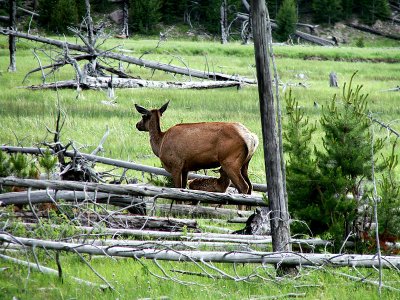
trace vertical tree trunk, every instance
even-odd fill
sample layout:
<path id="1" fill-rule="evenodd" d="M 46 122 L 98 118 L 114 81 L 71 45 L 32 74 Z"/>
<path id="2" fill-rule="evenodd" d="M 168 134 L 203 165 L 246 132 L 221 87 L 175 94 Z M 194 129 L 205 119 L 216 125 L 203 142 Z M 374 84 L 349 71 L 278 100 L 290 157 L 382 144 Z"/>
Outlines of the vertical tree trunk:
<path id="1" fill-rule="evenodd" d="M 221 6 L 220 9 L 220 18 L 221 30 L 221 43 L 224 44 L 228 43 L 228 26 L 227 7 L 227 0 L 222 0 Z"/>
<path id="2" fill-rule="evenodd" d="M 128 17 L 129 9 L 128 4 L 129 6 L 129 2 L 128 0 L 124 0 L 123 3 L 123 24 L 122 35 L 124 35 L 127 39 L 129 36 L 129 32 Z"/>
<path id="3" fill-rule="evenodd" d="M 337 76 L 335 72 L 331 72 L 329 75 L 329 81 L 330 87 L 338 87 Z"/>
<path id="4" fill-rule="evenodd" d="M 8 70 L 10 72 L 16 72 L 16 37 L 12 35 L 9 35 L 9 43 L 10 63 Z M 16 0 L 9 0 L 9 26 L 11 30 L 17 30 L 16 15 L 17 5 Z"/>
<path id="5" fill-rule="evenodd" d="M 266 15 L 266 8 L 264 0 L 251 0 L 251 14 L 256 65 L 259 95 L 264 154 L 265 158 L 265 166 L 268 184 L 267 186 L 268 196 L 271 213 L 271 223 L 272 243 L 274 251 L 290 251 L 290 237 L 289 216 L 286 201 L 285 202 L 281 165 L 281 160 L 276 129 L 276 116 L 274 104 L 274 98 L 272 90 L 272 79 L 270 69 L 270 50 L 268 46 Z"/>
<path id="6" fill-rule="evenodd" d="M 85 0 L 86 12 L 86 18 L 88 34 L 88 41 L 90 45 L 94 46 L 94 40 L 93 36 L 94 32 L 93 27 L 93 21 L 91 17 L 91 13 L 90 0 Z"/>

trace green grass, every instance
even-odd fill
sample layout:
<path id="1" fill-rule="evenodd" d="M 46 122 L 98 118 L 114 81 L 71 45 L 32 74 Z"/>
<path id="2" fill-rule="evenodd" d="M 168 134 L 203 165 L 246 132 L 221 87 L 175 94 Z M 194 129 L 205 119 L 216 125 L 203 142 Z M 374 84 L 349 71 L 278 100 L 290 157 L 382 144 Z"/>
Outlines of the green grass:
<path id="1" fill-rule="evenodd" d="M 242 89 L 196 90 L 168 90 L 146 89 L 116 90 L 117 106 L 106 106 L 100 102 L 107 99 L 105 91 L 83 91 L 84 98 L 76 99 L 76 92 L 71 90 L 60 90 L 58 95 L 67 119 L 60 138 L 65 144 L 72 139 L 83 152 L 90 152 L 96 147 L 108 126 L 111 132 L 104 146 L 104 156 L 151 165 L 160 166 L 160 162 L 151 151 L 148 134 L 136 130 L 135 125 L 141 116 L 134 110 L 134 102 L 148 108 L 159 107 L 170 99 L 170 104 L 162 119 L 162 126 L 164 130 L 177 123 L 205 121 L 239 121 L 261 137 L 257 87 L 246 86 Z M 297 292 L 307 292 L 307 299 L 378 299 L 377 288 L 366 284 L 356 283 L 332 274 L 332 269 L 323 270 L 303 269 L 300 277 L 279 281 L 246 283 L 185 276 L 179 278 L 186 281 L 194 281 L 205 286 L 186 286 L 152 276 L 137 261 L 125 259 L 114 261 L 96 258 L 92 263 L 96 270 L 111 282 L 116 288 L 115 292 L 94 290 L 65 279 L 64 283 L 33 271 L 28 278 L 27 267 L 18 267 L 2 261 L 0 267 L 9 266 L 8 270 L 0 271 L 0 299 L 9 299 L 13 296 L 23 299 L 61 298 L 65 299 L 76 298 L 128 299 L 169 297 L 173 299 L 245 299 L 260 295 L 276 295 Z M 280 80 L 292 88 L 293 92 L 311 122 L 318 122 L 322 109 L 336 92 L 341 96 L 341 89 L 329 88 L 328 77 L 331 71 L 337 72 L 340 88 L 358 70 L 354 83 L 364 85 L 363 92 L 369 94 L 369 107 L 374 116 L 387 123 L 399 132 L 400 93 L 381 91 L 398 85 L 399 63 L 387 63 L 400 61 L 400 48 L 363 48 L 341 47 L 337 48 L 306 46 L 280 46 L 274 48 Z M 23 78 L 28 71 L 38 66 L 31 49 L 40 45 L 21 40 L 17 46 L 17 73 L 7 73 L 8 53 L 5 36 L 0 38 L 0 144 L 32 146 L 53 138 L 45 128 L 54 129 L 57 97 L 56 91 L 32 91 L 21 88 Z M 184 66 L 183 61 L 192 68 L 254 77 L 255 72 L 252 45 L 241 45 L 237 43 L 225 45 L 210 42 L 168 41 L 152 52 L 158 40 L 129 40 L 110 40 L 103 48 L 120 44 L 137 56 L 148 50 L 144 58 Z M 71 255 L 62 255 L 62 263 L 65 273 L 93 281 L 101 282 L 87 267 Z M 252 181 L 263 183 L 265 179 L 263 152 L 260 145 L 250 164 L 249 172 Z M 146 79 L 165 80 L 188 80 L 179 75 L 175 77 L 160 71 L 153 73 L 147 69 L 124 65 L 127 71 Z M 161 263 L 167 271 L 172 268 L 198 272 L 197 267 L 184 263 Z M 399 286 L 399 277 L 391 271 L 385 271 L 384 281 L 389 285 Z M 72 68 L 68 67 L 54 74 L 56 79 L 71 79 L 74 75 Z M 40 72 L 30 76 L 25 84 L 37 84 L 41 82 Z M 250 265 L 239 265 L 239 272 L 248 273 L 256 266 Z M 385 290 L 382 299 L 397 299 L 399 295 Z M 322 133 L 320 128 L 313 141 L 317 147 L 321 146 Z M 158 274 L 163 275 L 150 260 L 145 262 L 148 268 Z M 295 288 L 303 284 L 319 284 L 319 287 Z M 387 136 L 387 131 L 376 128 L 377 135 Z M 223 270 L 232 272 L 231 266 L 224 265 Z M 42 65 L 50 62 L 41 55 Z M 298 82 L 307 83 L 307 88 L 298 86 Z M 304 74 L 307 79 L 300 79 L 298 74 Z M 363 274 L 368 275 L 372 270 L 363 270 Z M 130 171 L 134 175 L 141 178 L 141 174 Z M 54 262 L 47 262 L 51 267 L 55 268 Z M 385 151 L 391 149 L 388 142 Z M 319 107 L 314 107 L 314 101 L 318 103 Z M 341 270 L 354 274 L 352 270 Z"/>
<path id="2" fill-rule="evenodd" d="M 11 268 L 0 272 L 0 299 L 8 299 L 13 296 L 22 299 L 138 299 L 144 298 L 159 299 L 163 297 L 174 299 L 247 299 L 265 296 L 277 296 L 292 293 L 306 293 L 305 299 L 379 299 L 376 287 L 369 284 L 351 281 L 334 273 L 341 272 L 356 276 L 367 276 L 369 280 L 377 280 L 376 274 L 371 275 L 368 270 L 360 270 L 361 274 L 348 269 L 326 269 L 302 268 L 299 275 L 295 278 L 270 279 L 274 273 L 273 266 L 257 270 L 258 274 L 268 280 L 254 279 L 249 283 L 224 279 L 213 279 L 196 276 L 184 275 L 170 271 L 173 269 L 205 274 L 200 268 L 188 263 L 179 263 L 159 262 L 168 275 L 184 282 L 190 282 L 196 284 L 184 285 L 176 282 L 151 275 L 156 274 L 161 277 L 165 277 L 162 271 L 150 260 L 141 260 L 144 265 L 132 259 L 118 259 L 114 261 L 110 259 L 102 258 L 93 259 L 89 262 L 95 270 L 104 276 L 115 289 L 115 291 L 108 290 L 104 291 L 77 283 L 67 276 L 71 275 L 100 284 L 104 284 L 78 257 L 68 254 L 62 255 L 61 262 L 65 276 L 63 284 L 58 278 L 33 271 L 28 275 L 27 268 L 7 263 L 1 264 Z M 246 276 L 254 272 L 256 264 L 236 265 L 236 273 L 242 276 Z M 399 282 L 399 278 L 385 270 L 384 275 L 385 282 L 395 287 Z M 230 264 L 214 264 L 226 273 L 234 276 L 235 272 Z M 398 293 L 382 289 L 382 299 L 398 299 Z M 49 267 L 56 268 L 55 263 L 49 262 Z M 212 270 L 208 269 L 209 274 L 218 275 Z"/>

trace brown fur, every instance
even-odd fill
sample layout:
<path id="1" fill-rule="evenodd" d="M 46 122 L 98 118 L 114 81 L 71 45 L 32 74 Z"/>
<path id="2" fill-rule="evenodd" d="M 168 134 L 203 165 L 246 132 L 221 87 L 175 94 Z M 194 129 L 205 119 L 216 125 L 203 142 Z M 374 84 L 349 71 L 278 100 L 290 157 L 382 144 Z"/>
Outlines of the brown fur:
<path id="1" fill-rule="evenodd" d="M 221 178 L 198 178 L 191 180 L 190 180 L 188 185 L 190 189 L 206 191 L 211 192 L 218 192 L 222 193 L 226 192 L 226 191 L 230 184 L 230 180 L 225 171 L 221 168 L 219 169 L 220 177 Z"/>
<path id="2" fill-rule="evenodd" d="M 221 166 L 240 193 L 246 194 L 250 194 L 252 190 L 252 186 L 247 174 L 249 162 L 258 145 L 258 138 L 240 123 L 216 122 L 193 123 L 181 124 L 175 125 L 163 133 L 160 128 L 160 118 L 167 108 L 168 102 L 159 109 L 155 109 L 150 111 L 140 106 L 135 104 L 137 111 L 142 114 L 142 119 L 135 125 L 139 131 L 148 131 L 150 136 L 150 144 L 155 155 L 159 157 L 165 169 L 171 173 L 175 187 L 179 188 L 186 187 L 188 172 L 203 169 L 215 168 Z"/>

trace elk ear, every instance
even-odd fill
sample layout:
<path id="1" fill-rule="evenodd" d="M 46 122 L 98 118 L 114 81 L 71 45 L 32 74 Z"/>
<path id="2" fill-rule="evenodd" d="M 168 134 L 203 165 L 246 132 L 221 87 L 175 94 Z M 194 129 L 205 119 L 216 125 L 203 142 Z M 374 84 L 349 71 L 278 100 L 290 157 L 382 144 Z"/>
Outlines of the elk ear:
<path id="1" fill-rule="evenodd" d="M 135 107 L 138 112 L 143 115 L 147 115 L 150 114 L 150 111 L 139 105 L 135 104 Z"/>
<path id="2" fill-rule="evenodd" d="M 159 110 L 162 116 L 163 112 L 164 113 L 168 106 L 169 102 L 169 101 L 165 103 Z"/>

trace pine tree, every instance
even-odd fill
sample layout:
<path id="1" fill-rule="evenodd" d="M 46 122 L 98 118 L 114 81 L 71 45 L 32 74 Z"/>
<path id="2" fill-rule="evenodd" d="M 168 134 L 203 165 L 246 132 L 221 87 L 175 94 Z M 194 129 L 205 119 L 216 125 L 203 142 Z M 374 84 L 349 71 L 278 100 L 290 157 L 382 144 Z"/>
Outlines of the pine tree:
<path id="1" fill-rule="evenodd" d="M 352 17 L 353 11 L 355 7 L 354 8 L 355 2 L 354 4 L 355 0 L 343 0 L 341 1 L 342 11 L 342 17 L 345 21 L 346 20 Z"/>
<path id="2" fill-rule="evenodd" d="M 312 3 L 313 13 L 313 17 L 316 22 L 324 23 L 328 23 L 330 25 L 335 22 L 339 20 L 342 13 L 342 11 L 341 0 L 313 0 Z"/>
<path id="3" fill-rule="evenodd" d="M 316 125 L 309 125 L 309 120 L 299 106 L 297 101 L 292 96 L 291 90 L 285 94 L 286 109 L 287 113 L 287 122 L 285 122 L 284 141 L 284 147 L 288 160 L 286 169 L 289 209 L 294 219 L 306 220 L 309 228 L 316 233 L 320 233 L 327 229 L 326 224 L 322 224 L 319 219 L 321 214 L 318 209 L 320 200 L 318 190 L 319 176 L 315 160 L 312 157 L 312 148 L 310 147 L 313 134 L 316 130 Z M 303 228 L 302 223 L 293 223 L 291 226 L 293 233 L 304 232 L 306 228 Z"/>
<path id="4" fill-rule="evenodd" d="M 134 0 L 130 0 L 129 19 L 129 23 L 133 32 L 144 33 L 148 34 L 155 33 L 155 27 L 161 19 L 161 15 L 160 11 L 161 7 L 161 0 L 152 0 L 144 1 Z"/>
<path id="5" fill-rule="evenodd" d="M 335 95 L 328 107 L 323 110 L 323 115 L 320 122 L 325 134 L 323 141 L 324 151 L 316 150 L 317 164 L 322 176 L 321 182 L 325 189 L 322 194 L 321 202 L 324 207 L 326 214 L 330 219 L 329 232 L 337 239 L 341 239 L 350 232 L 357 215 L 356 210 L 359 204 L 361 195 L 359 188 L 362 179 L 371 178 L 371 151 L 370 122 L 367 116 L 367 95 L 360 93 L 362 86 L 358 85 L 353 91 L 352 84 L 354 73 L 348 86 L 344 85 L 342 103 L 338 103 Z M 376 152 L 382 148 L 382 140 L 377 139 L 373 146 Z M 348 198 L 348 194 L 352 194 L 352 198 Z"/>
<path id="6" fill-rule="evenodd" d="M 378 209 L 379 231 L 381 235 L 381 238 L 386 239 L 396 237 L 398 241 L 400 238 L 400 215 L 398 212 L 400 205 L 400 185 L 396 179 L 396 174 L 395 170 L 398 164 L 398 155 L 396 151 L 397 138 L 392 145 L 392 151 L 389 156 L 384 158 L 383 165 L 386 171 L 382 177 L 379 184 L 381 196 L 381 200 L 378 204 Z"/>
<path id="7" fill-rule="evenodd" d="M 280 41 L 285 41 L 295 32 L 296 28 L 297 18 L 296 9 L 295 5 L 294 0 L 284 0 L 279 10 L 276 18 L 276 22 L 279 28 L 276 30 L 275 37 Z"/>
<path id="8" fill-rule="evenodd" d="M 266 3 L 269 15 L 270 15 L 270 18 L 276 18 L 280 7 L 282 3 L 282 0 L 266 0 Z"/>
<path id="9" fill-rule="evenodd" d="M 360 16 L 365 23 L 370 24 L 374 24 L 376 20 L 381 19 L 379 20 L 384 20 L 389 17 L 390 17 L 390 8 L 388 0 L 359 0 L 360 4 L 359 6 L 360 8 Z"/>
<path id="10" fill-rule="evenodd" d="M 62 33 L 69 33 L 67 26 L 75 26 L 79 23 L 78 13 L 75 1 L 63 0 L 58 0 L 58 1 L 52 12 L 49 25 L 51 30 L 55 32 Z"/>

